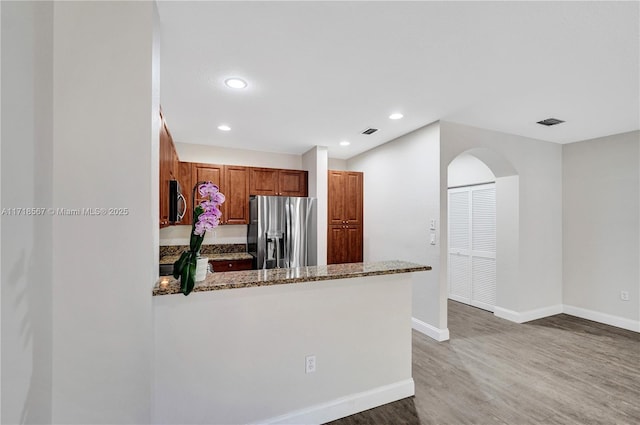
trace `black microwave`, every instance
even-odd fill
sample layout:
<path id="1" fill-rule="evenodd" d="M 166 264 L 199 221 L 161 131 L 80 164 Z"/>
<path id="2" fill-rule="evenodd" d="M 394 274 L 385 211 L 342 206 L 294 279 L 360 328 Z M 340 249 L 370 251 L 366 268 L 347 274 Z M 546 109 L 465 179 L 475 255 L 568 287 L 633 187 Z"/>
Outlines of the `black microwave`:
<path id="1" fill-rule="evenodd" d="M 181 222 L 185 214 L 186 210 L 186 201 L 182 193 L 180 183 L 176 180 L 169 180 L 169 215 L 168 219 L 171 224 L 173 224 Z"/>

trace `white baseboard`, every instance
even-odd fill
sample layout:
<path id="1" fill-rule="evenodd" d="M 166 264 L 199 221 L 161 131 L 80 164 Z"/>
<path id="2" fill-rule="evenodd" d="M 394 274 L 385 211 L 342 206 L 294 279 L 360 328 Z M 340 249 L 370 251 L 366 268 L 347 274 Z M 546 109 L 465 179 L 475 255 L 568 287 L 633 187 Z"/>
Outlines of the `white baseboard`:
<path id="1" fill-rule="evenodd" d="M 562 313 L 605 324 L 637 332 L 640 332 L 640 322 L 625 318 L 569 305 L 559 305 L 552 306 L 523 312 L 519 312 L 495 306 L 494 315 L 507 320 L 518 323 L 522 323 Z"/>
<path id="2" fill-rule="evenodd" d="M 415 392 L 414 380 L 412 378 L 392 384 L 383 386 L 370 390 L 343 397 L 330 401 L 261 421 L 256 422 L 253 424 L 321 424 L 338 419 L 408 397 L 413 396 Z"/>
<path id="3" fill-rule="evenodd" d="M 567 314 L 589 320 L 637 332 L 640 332 L 640 321 L 636 321 L 595 311 L 568 305 L 563 305 L 563 312 Z"/>
<path id="4" fill-rule="evenodd" d="M 494 311 L 494 316 L 518 323 L 523 323 L 558 314 L 563 313 L 563 305 L 559 304 L 557 305 L 531 310 L 523 312 L 519 312 L 495 306 Z"/>
<path id="5" fill-rule="evenodd" d="M 470 304 L 470 300 L 469 298 L 465 298 L 454 294 L 448 294 L 448 298 L 454 301 L 466 304 Z"/>
<path id="6" fill-rule="evenodd" d="M 444 341 L 449 340 L 449 332 L 448 328 L 444 329 L 440 329 L 418 319 L 412 317 L 412 328 L 421 333 L 433 339 L 440 342 Z"/>
<path id="7" fill-rule="evenodd" d="M 520 317 L 519 313 L 512 310 L 502 308 L 502 307 L 495 306 L 494 309 L 494 315 L 497 317 L 514 322 L 518 323 L 522 323 Z"/>

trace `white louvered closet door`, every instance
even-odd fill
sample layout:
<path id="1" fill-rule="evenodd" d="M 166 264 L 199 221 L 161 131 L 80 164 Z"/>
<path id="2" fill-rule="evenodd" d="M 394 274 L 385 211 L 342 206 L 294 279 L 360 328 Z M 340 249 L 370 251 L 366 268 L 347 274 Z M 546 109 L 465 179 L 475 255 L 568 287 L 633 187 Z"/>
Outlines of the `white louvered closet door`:
<path id="1" fill-rule="evenodd" d="M 495 183 L 450 189 L 449 190 L 449 298 L 487 310 L 493 311 L 495 304 L 496 294 L 496 206 Z"/>
<path id="2" fill-rule="evenodd" d="M 449 294 L 452 299 L 469 304 L 471 301 L 471 294 L 470 245 L 471 241 L 470 234 L 471 227 L 470 218 L 470 194 L 469 190 L 449 189 L 449 274 L 448 278 L 449 282 Z"/>

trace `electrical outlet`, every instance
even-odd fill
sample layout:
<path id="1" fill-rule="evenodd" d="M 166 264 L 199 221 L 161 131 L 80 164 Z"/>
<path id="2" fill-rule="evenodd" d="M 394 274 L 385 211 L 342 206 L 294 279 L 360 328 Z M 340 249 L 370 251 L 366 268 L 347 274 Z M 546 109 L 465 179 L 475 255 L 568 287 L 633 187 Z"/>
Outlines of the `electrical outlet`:
<path id="1" fill-rule="evenodd" d="M 316 370 L 316 356 L 314 355 L 310 355 L 305 357 L 305 373 L 314 373 Z"/>
<path id="2" fill-rule="evenodd" d="M 629 301 L 629 295 L 628 291 L 621 291 L 620 294 L 620 299 L 624 301 Z"/>
<path id="3" fill-rule="evenodd" d="M 430 244 L 432 245 L 436 245 L 436 237 L 435 233 L 431 233 L 430 236 Z"/>
<path id="4" fill-rule="evenodd" d="M 436 221 L 435 219 L 431 219 L 430 222 L 430 228 L 431 230 L 435 230 L 436 228 Z"/>

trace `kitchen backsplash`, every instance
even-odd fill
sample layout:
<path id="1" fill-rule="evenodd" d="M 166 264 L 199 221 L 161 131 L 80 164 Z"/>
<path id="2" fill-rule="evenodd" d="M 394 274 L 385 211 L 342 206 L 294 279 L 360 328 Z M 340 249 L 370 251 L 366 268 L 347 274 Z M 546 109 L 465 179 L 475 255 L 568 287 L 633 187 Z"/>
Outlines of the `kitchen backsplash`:
<path id="1" fill-rule="evenodd" d="M 203 243 L 212 245 L 217 244 L 246 244 L 247 225 L 222 225 L 211 231 L 207 231 Z M 190 235 L 192 227 L 189 225 L 177 225 L 170 226 L 160 229 L 159 238 L 159 242 L 160 246 L 188 245 L 190 240 Z"/>
<path id="2" fill-rule="evenodd" d="M 246 252 L 246 244 L 203 244 L 201 248 L 201 254 L 237 253 Z M 171 256 L 180 254 L 184 251 L 189 249 L 189 245 L 174 245 L 170 246 L 160 246 L 159 254 L 161 258 L 167 256 Z"/>

